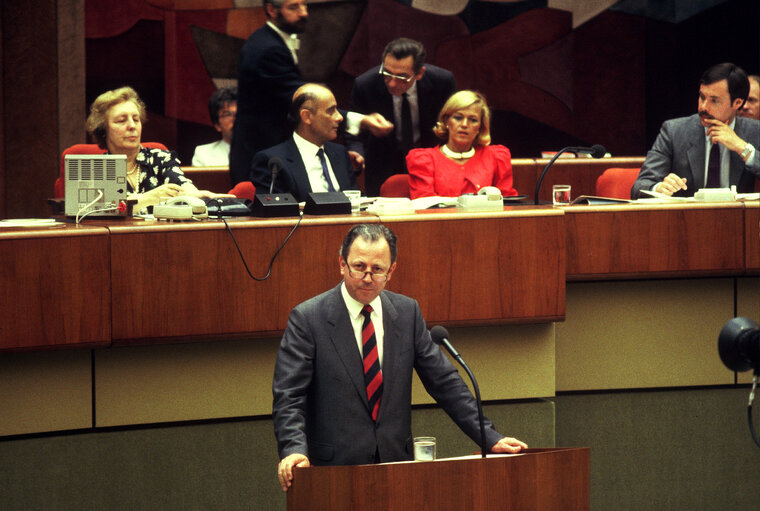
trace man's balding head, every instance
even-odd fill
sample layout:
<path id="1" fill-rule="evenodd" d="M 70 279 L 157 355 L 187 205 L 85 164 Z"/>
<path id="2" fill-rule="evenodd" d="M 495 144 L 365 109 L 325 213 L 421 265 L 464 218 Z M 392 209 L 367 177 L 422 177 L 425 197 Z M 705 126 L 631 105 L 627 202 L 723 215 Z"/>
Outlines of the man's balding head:
<path id="1" fill-rule="evenodd" d="M 289 116 L 295 124 L 295 131 L 302 137 L 318 146 L 322 146 L 325 142 L 333 140 L 337 137 L 338 126 L 343 119 L 337 108 L 337 104 L 333 94 L 327 87 L 314 83 L 307 83 L 298 88 L 294 93 Z"/>

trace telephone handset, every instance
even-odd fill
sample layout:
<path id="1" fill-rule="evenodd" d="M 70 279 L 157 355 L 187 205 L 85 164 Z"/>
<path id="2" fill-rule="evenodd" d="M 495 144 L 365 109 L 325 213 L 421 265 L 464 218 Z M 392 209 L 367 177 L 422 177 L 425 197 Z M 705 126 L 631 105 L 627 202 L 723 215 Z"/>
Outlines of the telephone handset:
<path id="1" fill-rule="evenodd" d="M 155 205 L 153 209 L 153 214 L 155 218 L 160 219 L 185 220 L 186 219 L 203 219 L 208 217 L 207 207 L 204 201 L 197 197 L 185 195 L 169 198 L 165 203 Z"/>

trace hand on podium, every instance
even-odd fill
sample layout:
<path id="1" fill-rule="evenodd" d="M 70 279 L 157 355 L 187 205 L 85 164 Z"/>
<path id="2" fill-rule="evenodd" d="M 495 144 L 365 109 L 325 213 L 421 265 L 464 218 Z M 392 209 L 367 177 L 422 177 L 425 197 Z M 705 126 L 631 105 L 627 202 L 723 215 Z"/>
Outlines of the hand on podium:
<path id="1" fill-rule="evenodd" d="M 526 449 L 528 446 L 527 444 L 517 439 L 510 437 L 504 437 L 491 447 L 491 452 L 496 453 L 519 453 L 522 449 Z"/>
<path id="2" fill-rule="evenodd" d="M 285 457 L 279 462 L 278 469 L 278 478 L 284 492 L 290 487 L 293 479 L 293 467 L 309 467 L 310 465 L 309 459 L 304 455 L 299 453 L 295 453 Z"/>

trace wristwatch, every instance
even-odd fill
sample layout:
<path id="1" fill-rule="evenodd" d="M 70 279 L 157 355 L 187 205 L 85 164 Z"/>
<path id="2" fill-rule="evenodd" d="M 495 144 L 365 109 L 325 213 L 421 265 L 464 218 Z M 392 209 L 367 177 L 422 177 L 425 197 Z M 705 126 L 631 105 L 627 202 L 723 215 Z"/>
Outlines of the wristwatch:
<path id="1" fill-rule="evenodd" d="M 755 148 L 750 143 L 746 143 L 744 149 L 740 155 L 743 160 L 746 160 L 747 158 L 752 152 Z"/>

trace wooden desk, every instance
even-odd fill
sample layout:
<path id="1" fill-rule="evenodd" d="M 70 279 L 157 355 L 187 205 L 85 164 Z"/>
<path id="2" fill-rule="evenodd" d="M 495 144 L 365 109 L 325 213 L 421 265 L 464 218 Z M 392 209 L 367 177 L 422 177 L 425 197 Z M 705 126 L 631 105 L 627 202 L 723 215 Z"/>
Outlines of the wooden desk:
<path id="1" fill-rule="evenodd" d="M 338 249 L 349 227 L 359 222 L 380 222 L 375 216 L 306 217 L 276 260 L 270 279 L 260 283 L 249 278 L 230 237 L 221 221 L 190 224 L 143 223 L 133 222 L 111 226 L 112 284 L 115 305 L 112 318 L 114 343 L 151 342 L 162 339 L 240 335 L 270 335 L 284 330 L 291 307 L 340 283 Z M 475 324 L 556 321 L 564 318 L 564 275 L 563 216 L 561 210 L 550 208 L 528 210 L 511 208 L 503 212 L 465 215 L 450 211 L 384 219 L 399 237 L 399 266 L 387 288 L 417 298 L 427 321 L 448 324 Z M 272 255 L 286 237 L 296 219 L 230 221 L 233 231 L 254 276 L 263 276 Z M 517 244 L 514 239 L 531 240 Z"/>
<path id="2" fill-rule="evenodd" d="M 91 221 L 84 226 L 68 225 L 58 229 L 0 231 L 0 287 L 8 298 L 0 312 L 0 350 L 43 349 L 64 346 L 146 343 L 279 335 L 293 306 L 339 283 L 338 248 L 349 226 L 359 222 L 386 222 L 399 236 L 399 265 L 387 289 L 417 298 L 428 322 L 449 325 L 476 325 L 562 321 L 565 316 L 565 281 L 707 276 L 740 276 L 757 273 L 760 266 L 759 205 L 727 202 L 723 204 L 575 206 L 565 208 L 514 206 L 495 213 L 463 214 L 452 209 L 424 211 L 414 215 L 380 218 L 372 215 L 323 217 L 306 217 L 276 260 L 271 277 L 262 283 L 249 278 L 229 233 L 220 221 L 189 223 L 146 222 L 141 220 Z M 297 219 L 235 219 L 229 222 L 254 276 L 264 276 L 272 256 L 295 224 Z"/>
<path id="3" fill-rule="evenodd" d="M 110 259 L 108 229 L 101 227 L 69 225 L 60 227 L 28 230 L 0 229 L 0 294 L 2 301 L 0 308 L 0 350 L 44 349 L 75 345 L 86 346 L 111 344 L 111 315 Z"/>
<path id="4" fill-rule="evenodd" d="M 595 195 L 596 180 L 606 169 L 614 167 L 641 167 L 645 157 L 621 157 L 594 159 L 590 158 L 560 158 L 553 165 L 544 178 L 541 188 L 539 200 L 551 202 L 552 185 L 557 184 L 569 184 L 572 188 L 572 197 L 577 197 L 581 195 Z M 513 167 L 514 187 L 522 194 L 526 194 L 529 198 L 533 198 L 538 177 L 550 159 L 515 159 L 512 161 Z"/>
<path id="5" fill-rule="evenodd" d="M 673 204 L 639 205 L 630 204 L 598 206 L 575 206 L 564 208 L 566 215 L 567 255 L 567 280 L 591 280 L 625 278 L 649 278 L 677 276 L 738 275 L 745 272 L 744 228 L 744 206 L 740 203 L 718 203 L 679 205 Z"/>

